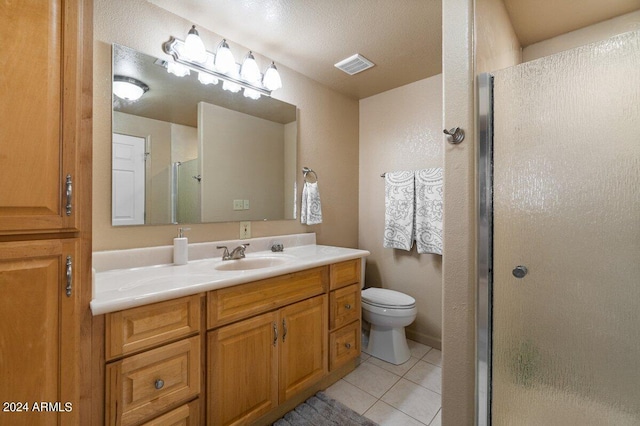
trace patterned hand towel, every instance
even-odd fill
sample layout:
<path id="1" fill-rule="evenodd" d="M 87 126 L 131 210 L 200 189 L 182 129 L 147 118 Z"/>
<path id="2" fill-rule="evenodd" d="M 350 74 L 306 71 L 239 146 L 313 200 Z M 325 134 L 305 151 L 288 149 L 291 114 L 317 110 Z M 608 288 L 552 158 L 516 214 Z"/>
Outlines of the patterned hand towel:
<path id="1" fill-rule="evenodd" d="M 413 244 L 414 199 L 414 171 L 397 171 L 395 172 L 387 172 L 385 176 L 385 223 L 383 247 L 401 249 L 410 251 Z"/>
<path id="2" fill-rule="evenodd" d="M 416 201 L 415 224 L 415 237 L 417 244 L 417 249 L 418 253 L 432 253 L 442 255 L 443 247 L 443 180 L 441 167 L 421 170 L 415 172 L 415 185 Z"/>
<path id="3" fill-rule="evenodd" d="M 301 205 L 301 223 L 309 225 L 319 224 L 322 223 L 322 216 L 320 196 L 317 182 L 306 182 L 305 180 L 303 187 Z"/>

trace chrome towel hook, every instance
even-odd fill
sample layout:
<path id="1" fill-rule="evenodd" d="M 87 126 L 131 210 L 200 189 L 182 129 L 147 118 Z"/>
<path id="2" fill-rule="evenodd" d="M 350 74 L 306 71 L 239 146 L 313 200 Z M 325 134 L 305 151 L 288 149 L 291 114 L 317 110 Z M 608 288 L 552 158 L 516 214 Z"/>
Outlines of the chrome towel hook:
<path id="1" fill-rule="evenodd" d="M 464 140 L 465 136 L 464 130 L 458 127 L 456 127 L 449 130 L 445 129 L 443 132 L 448 135 L 449 142 L 453 144 L 458 144 Z"/>
<path id="2" fill-rule="evenodd" d="M 318 179 L 315 171 L 307 167 L 303 167 L 302 171 L 304 180 L 307 181 L 307 176 L 312 173 L 315 180 L 312 182 L 317 182 Z"/>

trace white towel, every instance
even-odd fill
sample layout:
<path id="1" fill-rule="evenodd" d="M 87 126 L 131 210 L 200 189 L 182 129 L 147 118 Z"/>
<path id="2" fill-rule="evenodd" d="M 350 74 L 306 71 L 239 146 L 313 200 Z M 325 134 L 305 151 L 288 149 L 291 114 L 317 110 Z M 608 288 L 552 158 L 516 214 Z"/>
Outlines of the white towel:
<path id="1" fill-rule="evenodd" d="M 305 180 L 303 187 L 301 205 L 301 223 L 309 225 L 319 224 L 322 223 L 322 217 L 320 196 L 317 182 L 306 182 Z"/>
<path id="2" fill-rule="evenodd" d="M 415 200 L 416 204 L 415 217 L 415 237 L 417 244 L 417 249 L 418 253 L 432 253 L 442 255 L 443 249 L 443 180 L 441 167 L 421 170 L 415 172 Z"/>
<path id="3" fill-rule="evenodd" d="M 397 172 L 387 172 L 385 176 L 385 223 L 383 247 L 401 249 L 409 251 L 413 244 L 414 200 L 414 172 L 410 171 L 399 171 Z"/>

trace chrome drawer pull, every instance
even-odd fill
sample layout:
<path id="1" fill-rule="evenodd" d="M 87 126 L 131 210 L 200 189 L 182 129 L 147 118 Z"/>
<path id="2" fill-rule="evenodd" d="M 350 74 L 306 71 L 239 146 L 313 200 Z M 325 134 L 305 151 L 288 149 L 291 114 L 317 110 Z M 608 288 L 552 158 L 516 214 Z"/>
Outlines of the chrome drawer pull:
<path id="1" fill-rule="evenodd" d="M 159 379 L 157 379 L 154 384 L 155 388 L 159 390 L 163 388 L 165 383 L 164 382 L 163 380 Z"/>
<path id="2" fill-rule="evenodd" d="M 73 275 L 72 270 L 72 258 L 69 254 L 66 259 L 66 277 L 67 281 L 65 291 L 66 289 L 66 295 L 67 297 L 71 297 L 72 293 L 72 279 Z"/>
<path id="3" fill-rule="evenodd" d="M 70 174 L 69 173 L 66 177 L 66 197 L 67 201 L 66 206 L 66 216 L 70 216 L 72 212 L 72 178 Z"/>
<path id="4" fill-rule="evenodd" d="M 349 310 L 351 309 L 351 305 L 349 304 L 347 304 L 343 307 L 345 307 L 345 309 Z"/>
<path id="5" fill-rule="evenodd" d="M 345 343 L 345 347 L 348 349 L 352 348 L 351 347 L 351 344 L 349 343 Z"/>
<path id="6" fill-rule="evenodd" d="M 278 331 L 276 322 L 273 322 L 274 338 L 273 342 L 273 346 L 276 346 L 278 338 Z"/>

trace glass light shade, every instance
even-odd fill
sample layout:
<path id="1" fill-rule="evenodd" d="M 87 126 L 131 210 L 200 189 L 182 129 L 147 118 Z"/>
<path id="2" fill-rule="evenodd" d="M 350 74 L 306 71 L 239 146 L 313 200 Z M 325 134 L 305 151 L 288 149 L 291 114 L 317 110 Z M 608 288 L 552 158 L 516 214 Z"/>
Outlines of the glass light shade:
<path id="1" fill-rule="evenodd" d="M 261 94 L 257 91 L 253 89 L 248 88 L 244 88 L 244 93 L 242 94 L 246 97 L 256 100 L 260 98 Z"/>
<path id="2" fill-rule="evenodd" d="M 137 101 L 145 92 L 149 90 L 148 86 L 142 82 L 133 78 L 117 75 L 115 75 L 112 88 L 114 94 L 119 98 L 130 101 Z"/>
<path id="3" fill-rule="evenodd" d="M 168 72 L 175 75 L 179 77 L 183 77 L 190 74 L 190 69 L 185 66 L 184 65 L 173 62 L 168 62 L 167 65 L 167 72 Z"/>
<path id="4" fill-rule="evenodd" d="M 199 72 L 198 75 L 198 79 L 201 83 L 205 85 L 210 84 L 218 84 L 219 80 L 215 76 L 203 72 Z"/>
<path id="5" fill-rule="evenodd" d="M 243 62 L 240 73 L 240 77 L 244 80 L 253 83 L 259 83 L 261 78 L 261 74 L 259 68 L 251 51 L 247 55 Z"/>
<path id="6" fill-rule="evenodd" d="M 280 76 L 273 61 L 266 71 L 263 78 L 263 84 L 265 88 L 271 91 L 276 90 L 282 87 L 282 84 Z"/>
<path id="7" fill-rule="evenodd" d="M 193 25 L 186 38 L 184 46 L 185 50 L 184 51 L 188 59 L 199 63 L 203 63 L 207 60 L 206 49 L 195 28 L 195 25 Z"/>
<path id="8" fill-rule="evenodd" d="M 215 58 L 215 66 L 217 71 L 225 74 L 231 72 L 236 64 L 232 53 L 229 48 L 228 44 L 224 38 L 218 47 Z"/>
<path id="9" fill-rule="evenodd" d="M 239 84 L 224 80 L 222 88 L 225 90 L 235 93 L 239 92 L 242 88 Z"/>

